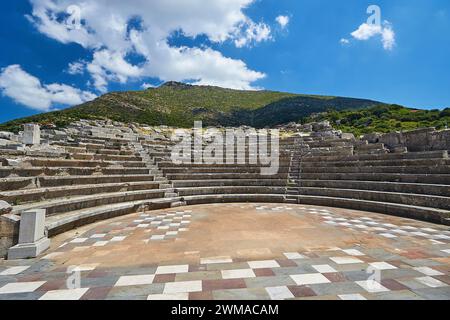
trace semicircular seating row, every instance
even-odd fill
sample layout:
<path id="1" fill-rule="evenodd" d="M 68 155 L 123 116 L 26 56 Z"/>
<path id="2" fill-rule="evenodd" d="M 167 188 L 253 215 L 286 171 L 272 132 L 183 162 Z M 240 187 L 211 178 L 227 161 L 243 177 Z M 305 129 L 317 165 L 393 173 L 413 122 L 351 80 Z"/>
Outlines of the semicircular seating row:
<path id="1" fill-rule="evenodd" d="M 170 157 L 174 143 L 169 140 L 151 140 L 144 136 L 140 137 L 138 142 L 118 138 L 110 139 L 91 136 L 84 131 L 72 135 L 70 142 L 56 139 L 50 143 L 66 149 L 63 157 L 51 158 L 46 155 L 29 156 L 21 151 L 1 151 L 0 156 L 4 158 L 0 167 L 0 199 L 13 205 L 13 213 L 19 214 L 28 209 L 47 209 L 47 228 L 50 236 L 96 221 L 135 212 L 141 208 L 154 209 L 168 208 L 172 206 L 227 202 L 264 202 L 297 203 L 356 209 L 414 218 L 450 225 L 450 162 L 447 151 L 440 151 L 413 153 L 387 153 L 380 145 L 356 144 L 350 140 L 315 138 L 304 139 L 303 144 L 309 144 L 310 153 L 300 159 L 298 140 L 291 138 L 281 141 L 279 169 L 275 175 L 266 176 L 261 173 L 262 164 L 174 164 Z"/>

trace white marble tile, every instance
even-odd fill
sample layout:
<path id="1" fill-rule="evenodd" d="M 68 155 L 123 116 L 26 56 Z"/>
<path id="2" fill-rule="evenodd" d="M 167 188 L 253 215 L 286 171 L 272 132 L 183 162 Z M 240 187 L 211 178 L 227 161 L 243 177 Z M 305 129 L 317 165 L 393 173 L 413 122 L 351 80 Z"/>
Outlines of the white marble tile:
<path id="1" fill-rule="evenodd" d="M 96 239 L 103 238 L 107 235 L 105 234 L 95 234 L 90 237 L 91 238 Z"/>
<path id="2" fill-rule="evenodd" d="M 148 296 L 147 300 L 155 300 L 153 301 L 162 300 L 170 301 L 172 300 L 176 301 L 187 300 L 189 299 L 189 293 L 185 292 L 181 292 L 183 293 L 177 293 L 157 294 L 153 294 Z"/>
<path id="3" fill-rule="evenodd" d="M 368 292 L 371 293 L 385 292 L 389 291 L 391 291 L 380 284 L 380 283 L 374 280 L 365 280 L 363 281 L 356 281 L 356 283 Z"/>
<path id="4" fill-rule="evenodd" d="M 110 242 L 108 241 L 99 241 L 95 243 L 94 242 L 93 247 L 99 247 L 104 246 Z"/>
<path id="5" fill-rule="evenodd" d="M 5 270 L 1 272 L 0 271 L 0 276 L 15 275 L 19 274 L 30 268 L 30 266 L 17 266 L 13 267 L 10 267 Z"/>
<path id="6" fill-rule="evenodd" d="M 387 238 L 396 238 L 398 237 L 394 235 L 389 233 L 380 233 L 382 234 L 378 234 L 380 235 Z"/>
<path id="7" fill-rule="evenodd" d="M 275 268 L 279 268 L 280 266 L 277 261 L 273 260 L 265 260 L 261 261 L 252 261 L 248 262 L 249 267 L 253 269 Z"/>
<path id="8" fill-rule="evenodd" d="M 363 256 L 366 254 L 364 254 L 358 250 L 356 249 L 346 249 L 342 250 L 342 251 L 351 256 Z"/>
<path id="9" fill-rule="evenodd" d="M 378 270 L 391 270 L 396 269 L 398 268 L 388 263 L 384 262 L 372 262 L 374 263 L 370 263 L 369 265 Z"/>
<path id="10" fill-rule="evenodd" d="M 252 269 L 236 269 L 234 270 L 223 270 L 221 271 L 223 280 L 224 279 L 233 279 L 248 278 L 252 278 L 257 277 Z"/>
<path id="11" fill-rule="evenodd" d="M 150 240 L 164 240 L 165 236 L 163 235 L 155 235 L 151 236 Z"/>
<path id="12" fill-rule="evenodd" d="M 77 289 L 55 290 L 46 292 L 39 300 L 78 300 L 90 289 L 88 288 L 80 288 L 78 289 Z"/>
<path id="13" fill-rule="evenodd" d="M 414 269 L 417 271 L 422 273 L 428 276 L 437 276 L 444 275 L 444 273 L 440 272 L 429 267 L 415 267 Z"/>
<path id="14" fill-rule="evenodd" d="M 75 238 L 77 239 L 73 239 L 73 240 L 69 242 L 72 243 L 83 243 L 87 241 L 89 239 L 87 238 Z"/>
<path id="15" fill-rule="evenodd" d="M 360 294 L 344 294 L 342 295 L 338 295 L 338 297 L 342 300 L 368 300 L 365 297 Z"/>
<path id="16" fill-rule="evenodd" d="M 164 287 L 164 294 L 182 293 L 197 292 L 201 292 L 202 290 L 202 283 L 201 279 L 196 281 L 190 281 L 176 282 L 166 283 Z"/>
<path id="17" fill-rule="evenodd" d="M 290 260 L 305 259 L 305 256 L 302 255 L 296 252 L 292 252 L 290 253 L 284 253 L 284 256 L 288 259 Z"/>
<path id="18" fill-rule="evenodd" d="M 450 249 L 443 249 L 445 250 L 440 250 L 445 253 L 450 254 Z"/>
<path id="19" fill-rule="evenodd" d="M 23 282 L 9 283 L 0 288 L 0 301 L 1 299 L 1 294 L 5 294 L 24 293 L 33 292 L 44 284 L 45 284 L 45 281 L 37 281 L 35 282 Z"/>
<path id="20" fill-rule="evenodd" d="M 200 262 L 202 264 L 219 264 L 228 263 L 232 263 L 233 261 L 231 257 L 211 257 L 209 258 L 202 258 Z"/>
<path id="21" fill-rule="evenodd" d="M 156 274 L 168 274 L 187 273 L 189 270 L 189 266 L 187 265 L 170 265 L 168 266 L 159 266 L 156 271 Z"/>
<path id="22" fill-rule="evenodd" d="M 126 239 L 126 236 L 115 236 L 117 237 L 114 237 L 109 241 L 114 242 L 120 242 Z"/>
<path id="23" fill-rule="evenodd" d="M 335 269 L 328 265 L 314 265 L 312 266 L 317 272 L 322 273 L 336 273 L 337 271 Z"/>
<path id="24" fill-rule="evenodd" d="M 295 297 L 289 289 L 285 286 L 281 286 L 277 287 L 270 287 L 266 288 L 266 290 L 272 300 L 282 300 L 295 298 Z"/>
<path id="25" fill-rule="evenodd" d="M 116 287 L 125 286 L 132 286 L 141 285 L 152 284 L 154 279 L 155 275 L 151 274 L 152 275 L 137 275 L 121 276 L 118 280 L 115 285 Z"/>
<path id="26" fill-rule="evenodd" d="M 418 281 L 424 284 L 429 287 L 434 288 L 449 286 L 447 284 L 429 276 L 426 277 L 424 277 L 414 278 Z"/>
<path id="27" fill-rule="evenodd" d="M 320 273 L 313 273 L 315 274 L 310 274 L 292 275 L 290 276 L 294 282 L 298 285 L 306 285 L 317 284 L 330 283 L 330 280 L 329 280 L 324 276 Z"/>
<path id="28" fill-rule="evenodd" d="M 357 258 L 353 257 L 331 257 L 330 259 L 337 264 L 350 264 L 363 263 L 363 261 Z"/>
<path id="29" fill-rule="evenodd" d="M 87 271 L 91 271 L 95 269 L 99 264 L 97 263 L 93 264 L 84 264 L 76 266 L 72 271 L 82 272 Z"/>

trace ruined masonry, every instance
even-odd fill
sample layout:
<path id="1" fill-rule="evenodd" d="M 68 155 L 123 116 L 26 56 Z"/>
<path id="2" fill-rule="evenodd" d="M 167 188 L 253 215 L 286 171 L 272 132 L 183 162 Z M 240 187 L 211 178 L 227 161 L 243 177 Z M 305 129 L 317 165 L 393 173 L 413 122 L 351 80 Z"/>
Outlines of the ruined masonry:
<path id="1" fill-rule="evenodd" d="M 109 121 L 89 121 L 81 120 L 61 129 L 41 129 L 35 125 L 26 125 L 23 132 L 18 135 L 0 131 L 0 256 L 6 256 L 9 248 L 19 245 L 22 237 L 20 224 L 26 212 L 45 212 L 44 234 L 25 242 L 41 241 L 45 248 L 47 238 L 93 222 L 135 212 L 189 205 L 230 202 L 251 202 L 305 204 L 361 210 L 417 219 L 450 226 L 450 160 L 447 155 L 450 144 L 450 131 L 421 130 L 414 132 L 383 135 L 367 135 L 361 139 L 332 129 L 328 123 L 286 126 L 281 128 L 280 165 L 278 174 L 269 176 L 260 175 L 262 164 L 243 165 L 235 164 L 212 165 L 206 164 L 174 164 L 169 157 L 175 142 L 171 140 L 173 129 L 165 127 L 149 127 L 136 124 L 126 124 Z"/>

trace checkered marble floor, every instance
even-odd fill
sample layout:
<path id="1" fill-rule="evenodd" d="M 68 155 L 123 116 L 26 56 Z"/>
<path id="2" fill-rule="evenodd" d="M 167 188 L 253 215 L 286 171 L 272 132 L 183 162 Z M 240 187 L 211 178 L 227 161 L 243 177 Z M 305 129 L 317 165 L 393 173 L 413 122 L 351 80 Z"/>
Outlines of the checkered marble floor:
<path id="1" fill-rule="evenodd" d="M 215 204 L 191 207 L 187 210 L 162 210 L 132 215 L 98 223 L 54 238 L 51 250 L 38 259 L 19 261 L 0 261 L 0 300 L 13 299 L 40 300 L 120 300 L 129 299 L 152 300 L 203 300 L 207 299 L 234 300 L 334 299 L 338 300 L 421 299 L 450 299 L 450 233 L 448 227 L 411 220 L 365 212 L 312 206 L 263 204 Z"/>

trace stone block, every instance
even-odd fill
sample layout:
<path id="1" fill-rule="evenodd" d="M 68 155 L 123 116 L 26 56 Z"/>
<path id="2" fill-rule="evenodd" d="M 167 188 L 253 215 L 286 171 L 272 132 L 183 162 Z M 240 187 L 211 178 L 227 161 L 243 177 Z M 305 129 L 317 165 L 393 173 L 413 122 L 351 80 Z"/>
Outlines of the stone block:
<path id="1" fill-rule="evenodd" d="M 42 209 L 35 209 L 33 210 L 26 211 L 21 214 L 21 219 L 19 231 L 19 243 L 8 250 L 8 259 L 20 259 L 33 258 L 49 248 L 50 244 L 50 240 L 45 236 L 45 217 L 46 211 Z"/>
<path id="2" fill-rule="evenodd" d="M 27 145 L 36 145 L 40 144 L 40 129 L 39 125 L 33 124 L 25 124 L 24 126 L 24 130 L 22 138 L 22 142 Z"/>

